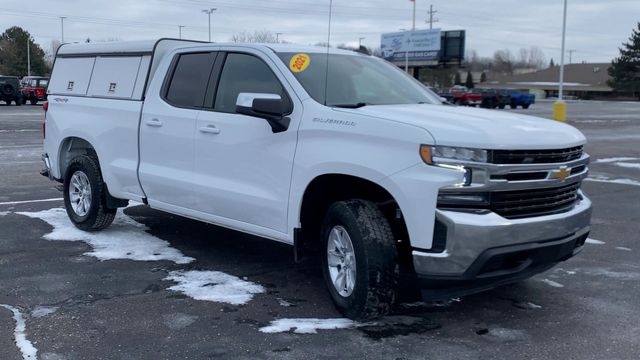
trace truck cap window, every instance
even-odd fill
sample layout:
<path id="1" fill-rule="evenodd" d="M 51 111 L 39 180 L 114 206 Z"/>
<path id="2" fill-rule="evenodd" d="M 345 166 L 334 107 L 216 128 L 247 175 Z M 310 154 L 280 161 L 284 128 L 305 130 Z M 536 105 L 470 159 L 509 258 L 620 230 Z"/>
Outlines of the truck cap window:
<path id="1" fill-rule="evenodd" d="M 237 53 L 230 53 L 227 56 L 220 78 L 214 106 L 214 110 L 224 112 L 235 113 L 238 94 L 243 93 L 258 93 L 279 94 L 285 103 L 287 108 L 291 110 L 291 103 L 288 96 L 280 82 L 267 64 L 257 57 L 252 55 Z"/>
<path id="2" fill-rule="evenodd" d="M 383 60 L 368 56 L 358 55 L 328 54 L 324 53 L 309 53 L 310 60 L 304 71 L 291 71 L 313 99 L 322 104 L 329 106 L 336 106 L 355 107 L 367 105 L 416 104 L 420 103 L 437 104 L 441 103 L 438 97 L 414 79 L 396 67 Z M 279 53 L 277 54 L 289 69 L 292 58 L 298 53 Z M 329 67 L 326 92 L 325 89 L 325 80 L 327 72 L 327 56 L 329 60 Z"/>
<path id="3" fill-rule="evenodd" d="M 210 73 L 212 69 L 214 57 L 209 53 L 193 53 L 180 55 L 178 60 L 166 94 L 166 99 L 170 104 L 181 107 L 202 107 Z"/>

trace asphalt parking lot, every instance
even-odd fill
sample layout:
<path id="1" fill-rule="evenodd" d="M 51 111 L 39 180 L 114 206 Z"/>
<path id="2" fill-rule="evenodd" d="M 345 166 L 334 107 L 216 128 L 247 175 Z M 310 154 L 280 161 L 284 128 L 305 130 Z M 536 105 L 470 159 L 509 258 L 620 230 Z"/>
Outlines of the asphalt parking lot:
<path id="1" fill-rule="evenodd" d="M 40 106 L 0 106 L 0 359 L 21 359 L 30 353 L 40 359 L 205 359 L 214 358 L 259 359 L 368 358 L 395 359 L 639 359 L 640 349 L 640 138 L 640 102 L 593 102 L 568 102 L 570 123 L 583 131 L 590 141 L 586 148 L 592 157 L 591 176 L 582 186 L 594 203 L 593 226 L 589 243 L 580 255 L 524 282 L 447 302 L 404 304 L 392 315 L 374 323 L 356 324 L 340 318 L 325 289 L 318 266 L 313 263 L 294 264 L 291 247 L 160 212 L 135 204 L 124 210 L 114 226 L 100 235 L 90 236 L 74 230 L 61 210 L 61 194 L 48 180 L 38 174 L 41 169 L 42 136 L 41 131 L 43 113 Z M 541 101 L 530 109 L 507 110 L 549 118 L 552 102 Z"/>

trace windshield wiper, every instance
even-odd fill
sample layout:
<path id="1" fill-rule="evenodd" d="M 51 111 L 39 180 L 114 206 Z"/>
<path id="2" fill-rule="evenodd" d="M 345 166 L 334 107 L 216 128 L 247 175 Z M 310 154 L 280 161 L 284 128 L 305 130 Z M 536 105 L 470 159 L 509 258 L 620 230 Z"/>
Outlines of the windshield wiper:
<path id="1" fill-rule="evenodd" d="M 350 104 L 338 104 L 332 105 L 332 107 L 345 108 L 350 108 L 354 109 L 363 107 L 368 105 L 369 104 L 362 102 L 358 102 L 360 103 Z"/>

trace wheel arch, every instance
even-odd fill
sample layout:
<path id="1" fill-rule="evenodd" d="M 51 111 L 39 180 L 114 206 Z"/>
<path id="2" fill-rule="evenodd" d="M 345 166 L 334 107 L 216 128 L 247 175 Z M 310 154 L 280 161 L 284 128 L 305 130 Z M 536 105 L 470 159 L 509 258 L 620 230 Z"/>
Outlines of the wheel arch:
<path id="1" fill-rule="evenodd" d="M 343 173 L 326 173 L 317 176 L 308 183 L 303 193 L 299 207 L 298 219 L 300 228 L 296 237 L 295 244 L 297 254 L 318 251 L 317 245 L 320 241 L 320 230 L 325 214 L 331 204 L 342 200 L 359 199 L 371 201 L 378 206 L 391 226 L 396 242 L 401 263 L 412 267 L 410 241 L 407 227 L 399 204 L 390 191 L 372 179 Z"/>
<path id="2" fill-rule="evenodd" d="M 70 162 L 75 156 L 89 154 L 93 154 L 99 159 L 96 148 L 91 143 L 85 139 L 77 136 L 68 136 L 61 141 L 58 151 L 58 167 L 61 178 L 64 178 L 68 166 Z"/>

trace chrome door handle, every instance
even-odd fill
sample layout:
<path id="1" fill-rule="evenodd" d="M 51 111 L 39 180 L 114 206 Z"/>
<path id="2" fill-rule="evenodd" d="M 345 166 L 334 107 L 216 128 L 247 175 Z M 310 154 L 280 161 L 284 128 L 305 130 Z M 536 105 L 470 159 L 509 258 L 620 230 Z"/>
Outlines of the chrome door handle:
<path id="1" fill-rule="evenodd" d="M 222 131 L 221 130 L 213 125 L 209 125 L 207 126 L 201 127 L 200 126 L 199 131 L 203 133 L 214 134 L 218 134 Z"/>
<path id="2" fill-rule="evenodd" d="M 162 126 L 162 122 L 158 119 L 156 118 L 154 118 L 146 121 L 146 125 L 153 127 L 160 127 Z"/>

